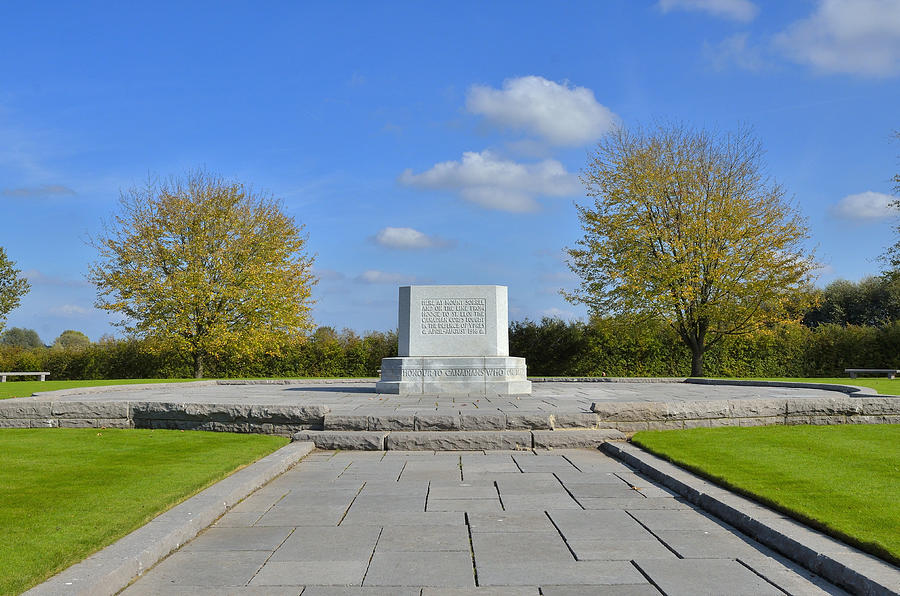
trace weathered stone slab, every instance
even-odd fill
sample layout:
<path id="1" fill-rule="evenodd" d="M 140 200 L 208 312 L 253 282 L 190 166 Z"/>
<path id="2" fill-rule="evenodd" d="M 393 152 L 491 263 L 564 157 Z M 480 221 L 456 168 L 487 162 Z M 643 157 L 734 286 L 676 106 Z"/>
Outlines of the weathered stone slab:
<path id="1" fill-rule="evenodd" d="M 507 413 L 507 417 L 506 428 L 511 430 L 520 429 L 529 429 L 546 430 L 551 428 L 550 415 L 546 413 Z"/>
<path id="2" fill-rule="evenodd" d="M 495 413 L 463 414 L 459 416 L 460 430 L 505 430 L 507 427 L 507 414 L 500 412 Z"/>
<path id="3" fill-rule="evenodd" d="M 121 418 L 125 419 L 130 418 L 130 403 L 110 401 L 83 402 L 62 400 L 52 403 L 51 408 L 52 417 L 77 419 L 100 418 L 110 419 Z"/>
<path id="4" fill-rule="evenodd" d="M 321 424 L 323 419 L 329 411 L 329 407 L 322 405 L 255 405 L 250 407 L 247 419 L 260 422 L 283 423 L 306 424 L 317 423 Z"/>
<path id="5" fill-rule="evenodd" d="M 86 419 L 60 418 L 58 421 L 58 428 L 134 428 L 131 419 L 110 419 L 94 418 Z"/>
<path id="6" fill-rule="evenodd" d="M 415 416 L 415 424 L 414 429 L 418 431 L 435 431 L 460 430 L 460 417 L 456 415 L 438 414 L 422 414 Z"/>
<path id="7" fill-rule="evenodd" d="M 386 448 L 390 450 L 430 450 L 443 451 L 466 450 L 503 450 L 526 449 L 531 447 L 532 441 L 531 433 L 527 431 L 433 431 L 431 432 L 393 432 L 387 436 L 385 443 Z"/>
<path id="8" fill-rule="evenodd" d="M 786 400 L 782 399 L 741 399 L 728 401 L 730 411 L 729 416 L 739 418 L 756 418 L 763 417 L 782 416 L 786 415 Z"/>
<path id="9" fill-rule="evenodd" d="M 318 449 L 374 450 L 385 450 L 385 438 L 390 433 L 371 431 L 303 431 L 296 433 L 292 436 L 293 441 L 312 441 Z"/>
<path id="10" fill-rule="evenodd" d="M 538 430 L 532 431 L 533 443 L 534 448 L 539 449 L 555 448 L 559 449 L 576 448 L 588 448 L 598 446 L 605 442 L 613 440 L 622 441 L 626 439 L 625 434 L 620 431 L 612 429 L 593 429 L 589 430 L 564 430 L 542 431 Z"/>
<path id="11" fill-rule="evenodd" d="M 551 415 L 550 420 L 553 429 L 574 428 L 579 428 L 590 429 L 597 428 L 599 423 L 600 417 L 595 413 L 574 413 L 562 413 Z"/>
<path id="12" fill-rule="evenodd" d="M 805 398 L 791 398 L 786 400 L 786 415 L 791 416 L 803 415 L 812 416 L 852 415 L 860 413 L 860 402 L 856 399 L 845 397 L 837 397 L 835 398 L 817 398 L 813 399 Z"/>
<path id="13" fill-rule="evenodd" d="M 675 420 L 691 420 L 711 418 L 721 418 L 729 416 L 731 408 L 727 400 L 709 401 L 671 402 L 666 404 L 665 418 Z"/>
<path id="14" fill-rule="evenodd" d="M 753 426 L 781 425 L 785 424 L 785 417 L 770 417 L 748 418 L 743 418 L 737 419 L 740 426 L 752 427 Z"/>
<path id="15" fill-rule="evenodd" d="M 410 431 L 415 430 L 415 415 L 381 415 L 368 417 L 368 429 L 372 431 L 384 431 L 403 430 Z"/>
<path id="16" fill-rule="evenodd" d="M 29 401 L 14 399 L 9 399 L 5 400 L 0 400 L 0 419 L 9 418 L 14 419 L 37 418 L 47 418 L 51 417 L 51 404 L 45 402 Z"/>
<path id="17" fill-rule="evenodd" d="M 900 424 L 900 415 L 894 416 L 852 416 L 847 418 L 847 422 L 853 424 Z"/>
<path id="18" fill-rule="evenodd" d="M 852 398 L 857 405 L 858 411 L 860 415 L 872 416 L 881 415 L 889 415 L 900 416 L 900 398 L 892 397 L 894 398 Z"/>
<path id="19" fill-rule="evenodd" d="M 34 424 L 39 420 L 27 418 L 0 418 L 0 428 L 32 428 Z"/>
<path id="20" fill-rule="evenodd" d="M 666 404 L 662 402 L 594 402 L 591 407 L 592 411 L 599 415 L 601 422 L 616 421 L 638 421 L 661 420 L 666 419 Z"/>
<path id="21" fill-rule="evenodd" d="M 176 420 L 196 420 L 201 421 L 212 420 L 222 422 L 232 421 L 238 419 L 246 419 L 249 415 L 250 405 L 242 405 L 161 402 L 142 402 L 134 404 L 133 413 L 134 418 L 145 418 L 159 420 L 169 419 Z"/>
<path id="22" fill-rule="evenodd" d="M 323 429 L 328 430 L 344 430 L 363 431 L 368 429 L 369 416 L 349 415 L 325 414 L 323 421 Z"/>

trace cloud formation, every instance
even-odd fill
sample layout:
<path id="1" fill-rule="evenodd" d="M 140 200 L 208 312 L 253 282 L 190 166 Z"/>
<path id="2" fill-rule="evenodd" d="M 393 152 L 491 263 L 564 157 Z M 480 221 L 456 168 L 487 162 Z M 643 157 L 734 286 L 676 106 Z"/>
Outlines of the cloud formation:
<path id="1" fill-rule="evenodd" d="M 734 65 L 744 70 L 753 71 L 761 70 L 765 65 L 759 46 L 750 43 L 749 34 L 745 32 L 736 34 L 726 38 L 714 45 L 706 43 L 703 49 L 704 56 L 716 70 L 723 70 L 730 65 Z"/>
<path id="2" fill-rule="evenodd" d="M 820 0 L 816 10 L 806 19 L 796 22 L 775 38 L 775 45 L 791 59 L 798 63 L 811 66 L 823 72 L 856 74 L 867 76 L 885 77 L 900 74 L 900 0 Z"/>
<path id="3" fill-rule="evenodd" d="M 434 248 L 448 245 L 446 240 L 433 236 L 429 236 L 417 230 L 407 227 L 385 227 L 378 232 L 373 238 L 374 243 L 387 248 L 403 250 L 410 250 Z"/>
<path id="4" fill-rule="evenodd" d="M 657 6 L 664 13 L 678 10 L 704 12 L 716 17 L 742 22 L 749 22 L 755 19 L 759 11 L 758 6 L 749 0 L 659 0 Z"/>
<path id="5" fill-rule="evenodd" d="M 858 221 L 875 221 L 900 215 L 900 211 L 890 203 L 899 199 L 898 197 L 871 191 L 846 196 L 830 208 L 831 214 L 837 218 Z"/>
<path id="6" fill-rule="evenodd" d="M 93 284 L 83 279 L 74 279 L 48 275 L 36 269 L 30 269 L 23 272 L 23 274 L 32 285 L 40 285 L 60 287 L 88 287 Z"/>
<path id="7" fill-rule="evenodd" d="M 4 189 L 0 192 L 3 196 L 19 198 L 30 198 L 52 196 L 60 196 L 73 195 L 77 194 L 74 190 L 62 185 L 57 185 L 42 185 L 34 187 L 23 187 L 15 189 Z"/>
<path id="8" fill-rule="evenodd" d="M 581 145 L 595 141 L 614 126 L 618 119 L 614 113 L 597 101 L 592 91 L 585 87 L 571 87 L 566 83 L 560 84 L 538 76 L 505 79 L 502 90 L 474 84 L 468 91 L 466 106 L 469 112 L 484 116 L 488 122 L 500 128 L 519 130 L 534 134 L 555 145 Z"/>
<path id="9" fill-rule="evenodd" d="M 580 190 L 577 177 L 567 172 L 560 162 L 550 159 L 531 164 L 525 164 L 503 159 L 488 150 L 481 152 L 465 152 L 460 161 L 442 162 L 417 175 L 407 168 L 398 179 L 402 184 L 418 188 L 444 190 L 458 192 L 463 199 L 485 208 L 511 212 L 526 212 L 538 210 L 539 206 L 535 199 L 537 195 L 554 196 L 572 196 Z"/>
<path id="10" fill-rule="evenodd" d="M 82 306 L 71 304 L 66 304 L 59 306 L 50 308 L 50 312 L 53 314 L 65 317 L 79 317 L 90 314 L 91 310 Z"/>
<path id="11" fill-rule="evenodd" d="M 366 270 L 356 278 L 358 281 L 369 284 L 405 284 L 414 283 L 419 280 L 414 276 L 405 274 L 387 272 L 376 270 Z"/>

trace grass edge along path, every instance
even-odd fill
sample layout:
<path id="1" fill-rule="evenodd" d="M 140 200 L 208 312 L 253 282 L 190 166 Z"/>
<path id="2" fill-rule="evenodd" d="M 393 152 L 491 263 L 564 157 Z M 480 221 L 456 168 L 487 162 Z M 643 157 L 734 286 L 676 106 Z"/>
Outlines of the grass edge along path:
<path id="1" fill-rule="evenodd" d="M 182 501 L 286 444 L 288 439 L 268 435 L 150 430 L 92 429 L 1 429 L 0 434 L 0 537 L 0 595 L 18 594 L 121 538 Z"/>
<path id="2" fill-rule="evenodd" d="M 75 388 L 138 384 L 180 383 L 218 380 L 214 378 L 174 378 L 168 379 L 151 378 L 147 379 L 120 379 L 98 380 L 69 380 L 47 381 L 8 381 L 0 384 L 0 400 L 18 397 L 31 397 L 33 393 Z M 350 377 L 249 377 L 237 379 L 225 379 L 246 381 L 255 380 L 283 379 L 292 380 L 313 380 L 344 379 Z M 374 377 L 359 377 L 360 381 L 377 379 Z"/>
<path id="3" fill-rule="evenodd" d="M 750 498 L 860 549 L 880 557 L 896 565 L 900 564 L 900 472 L 900 425 L 873 425 L 729 427 L 662 431 L 642 431 L 634 435 L 632 442 L 643 449 L 730 490 Z"/>
<path id="4" fill-rule="evenodd" d="M 36 392 L 54 391 L 64 389 L 117 385 L 169 383 L 193 382 L 199 379 L 120 379 L 98 380 L 59 380 L 37 381 L 33 380 L 25 381 L 8 381 L 0 384 L 0 400 L 9 398 L 22 397 L 29 397 Z"/>

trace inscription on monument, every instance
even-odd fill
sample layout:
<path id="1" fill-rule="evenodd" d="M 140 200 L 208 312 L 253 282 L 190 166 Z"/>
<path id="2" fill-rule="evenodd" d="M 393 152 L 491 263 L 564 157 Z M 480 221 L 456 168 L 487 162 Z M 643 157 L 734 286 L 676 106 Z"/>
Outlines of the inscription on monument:
<path id="1" fill-rule="evenodd" d="M 486 335 L 485 323 L 486 303 L 486 298 L 436 298 L 434 299 L 422 299 L 421 304 L 421 335 Z"/>
<path id="2" fill-rule="evenodd" d="M 430 377 L 493 377 L 516 376 L 518 375 L 525 376 L 526 372 L 526 368 L 453 368 L 449 369 L 418 369 L 404 370 L 400 373 L 402 378 Z"/>

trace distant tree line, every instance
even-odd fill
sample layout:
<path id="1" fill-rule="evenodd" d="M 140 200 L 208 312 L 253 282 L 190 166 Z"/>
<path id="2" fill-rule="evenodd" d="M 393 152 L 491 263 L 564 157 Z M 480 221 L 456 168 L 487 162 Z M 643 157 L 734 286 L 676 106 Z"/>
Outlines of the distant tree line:
<path id="1" fill-rule="evenodd" d="M 38 338 L 34 330 L 19 330 L 14 333 L 15 327 L 0 336 L 0 371 L 49 371 L 53 380 L 132 378 L 191 378 L 195 372 L 193 355 L 188 351 L 147 339 L 117 339 L 107 336 L 94 343 L 59 341 L 73 335 L 67 331 L 50 347 L 44 346 L 37 338 L 37 345 L 24 345 L 16 340 L 23 336 Z M 311 335 L 268 347 L 255 353 L 241 353 L 224 354 L 209 360 L 206 367 L 208 378 L 294 377 L 355 377 L 376 376 L 383 357 L 397 356 L 397 333 L 367 332 L 361 336 L 350 330 L 337 331 L 330 327 L 319 327 Z"/>
<path id="2" fill-rule="evenodd" d="M 866 278 L 858 282 L 834 281 L 818 293 L 817 305 L 806 312 L 798 322 L 778 324 L 746 335 L 727 337 L 706 354 L 707 374 L 715 376 L 776 377 L 842 376 L 844 368 L 857 367 L 900 368 L 900 282 L 889 276 Z M 530 376 L 689 376 L 692 356 L 673 328 L 663 322 L 595 317 L 588 321 L 565 321 L 553 318 L 512 322 L 509 330 L 510 354 L 526 358 Z M 12 328 L 0 335 L 0 370 L 50 370 L 53 379 L 149 378 L 190 378 L 194 373 L 191 354 L 144 339 L 117 339 L 107 336 L 92 344 L 82 333 L 68 329 L 46 348 L 33 330 Z M 312 333 L 253 354 L 236 353 L 209 360 L 208 377 L 376 377 L 383 357 L 397 356 L 397 333 L 368 332 L 362 335 L 349 330 L 338 331 L 330 327 L 319 327 Z"/>

